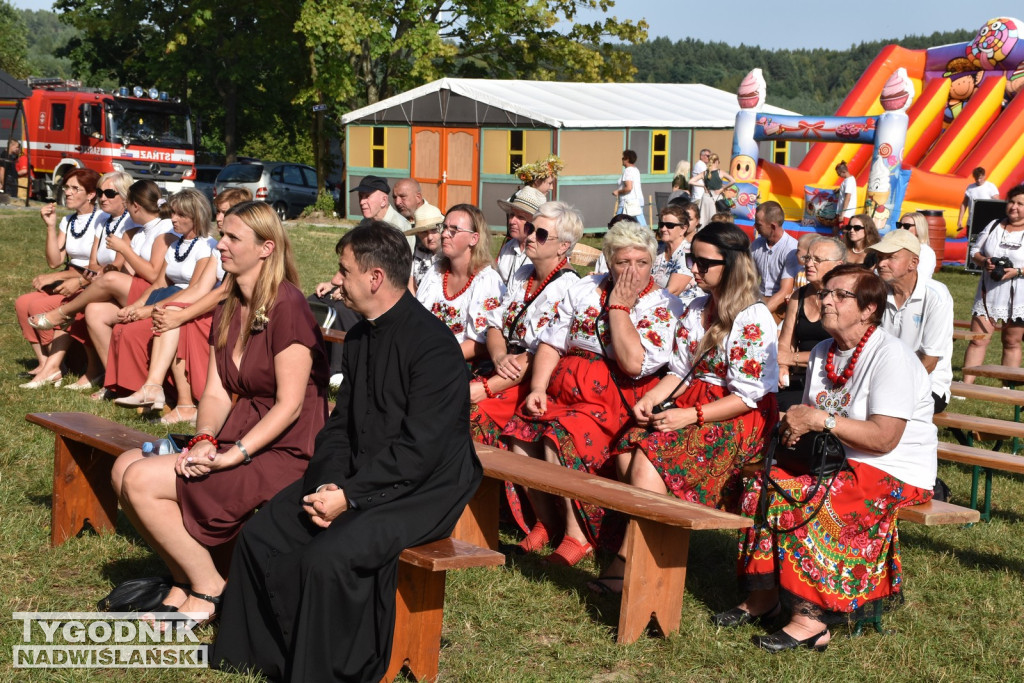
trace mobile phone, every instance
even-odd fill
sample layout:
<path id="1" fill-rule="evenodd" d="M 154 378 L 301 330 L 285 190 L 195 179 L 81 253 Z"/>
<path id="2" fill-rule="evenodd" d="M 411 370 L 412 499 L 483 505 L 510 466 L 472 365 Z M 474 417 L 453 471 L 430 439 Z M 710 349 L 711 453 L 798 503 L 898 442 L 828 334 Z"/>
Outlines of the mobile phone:
<path id="1" fill-rule="evenodd" d="M 186 448 L 193 435 L 168 433 L 168 438 L 173 441 L 180 451 Z"/>
<path id="2" fill-rule="evenodd" d="M 85 268 L 82 272 L 83 277 L 88 281 L 90 281 L 98 275 L 97 271 L 91 269 Z"/>

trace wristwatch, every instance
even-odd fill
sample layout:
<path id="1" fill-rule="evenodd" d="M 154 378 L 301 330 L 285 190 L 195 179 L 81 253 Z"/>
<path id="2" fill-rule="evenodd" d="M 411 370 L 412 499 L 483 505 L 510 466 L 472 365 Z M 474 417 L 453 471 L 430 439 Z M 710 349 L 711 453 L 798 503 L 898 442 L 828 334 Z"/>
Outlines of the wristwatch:
<path id="1" fill-rule="evenodd" d="M 835 429 L 836 425 L 836 417 L 833 415 L 829 415 L 825 418 L 824 425 L 824 429 L 826 432 L 830 432 Z"/>

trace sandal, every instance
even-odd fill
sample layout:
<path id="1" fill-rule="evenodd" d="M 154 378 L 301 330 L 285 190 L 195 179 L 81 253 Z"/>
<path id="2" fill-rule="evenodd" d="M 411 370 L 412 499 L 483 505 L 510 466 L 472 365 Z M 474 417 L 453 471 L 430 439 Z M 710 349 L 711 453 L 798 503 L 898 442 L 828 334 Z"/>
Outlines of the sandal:
<path id="1" fill-rule="evenodd" d="M 622 594 L 626 559 L 623 555 L 619 554 L 615 558 L 622 562 L 623 568 L 622 575 L 602 575 L 595 579 L 588 582 L 586 587 L 594 593 L 600 595 L 612 595 L 617 596 Z M 619 585 L 617 590 L 607 583 L 611 581 L 618 581 Z M 610 569 L 611 565 L 606 570 Z"/>
<path id="2" fill-rule="evenodd" d="M 104 378 L 104 374 L 101 374 L 91 379 L 84 375 L 75 383 L 64 385 L 64 389 L 75 391 L 86 391 L 92 389 L 97 386 L 102 386 Z M 82 380 L 86 380 L 83 384 Z"/>
<path id="3" fill-rule="evenodd" d="M 529 533 L 515 548 L 525 553 L 531 553 L 536 552 L 549 544 L 549 535 L 543 523 L 538 520 Z"/>
<path id="4" fill-rule="evenodd" d="M 47 316 L 48 312 L 41 313 L 28 317 L 28 323 L 32 328 L 40 330 L 51 330 L 59 328 L 67 322 L 68 316 L 63 311 L 61 305 L 55 309 L 62 318 L 61 322 L 53 323 Z"/>
<path id="5" fill-rule="evenodd" d="M 197 406 L 193 404 L 191 405 L 179 405 L 164 415 L 159 421 L 163 425 L 171 425 L 183 422 L 195 427 L 197 420 Z M 183 409 L 190 409 L 192 413 L 191 417 L 185 417 L 180 411 Z"/>
<path id="6" fill-rule="evenodd" d="M 189 596 L 211 603 L 214 607 L 213 610 L 209 611 L 205 619 L 199 620 L 189 619 L 188 623 L 191 629 L 201 628 L 213 622 L 219 617 L 219 613 L 218 609 L 222 602 L 223 594 L 213 596 L 196 592 L 190 588 L 186 591 Z"/>
<path id="7" fill-rule="evenodd" d="M 149 409 L 158 411 L 163 409 L 165 401 L 164 391 L 161 385 L 149 384 L 144 384 L 142 388 L 134 393 L 127 397 L 115 399 L 114 404 L 124 407 Z M 155 387 L 158 392 L 153 392 L 156 398 L 150 398 L 150 393 L 146 391 L 148 387 Z"/>
<path id="8" fill-rule="evenodd" d="M 569 536 L 565 536 L 557 548 L 547 559 L 547 563 L 571 567 L 575 565 L 580 561 L 594 552 L 593 546 L 585 541 L 583 544 Z"/>

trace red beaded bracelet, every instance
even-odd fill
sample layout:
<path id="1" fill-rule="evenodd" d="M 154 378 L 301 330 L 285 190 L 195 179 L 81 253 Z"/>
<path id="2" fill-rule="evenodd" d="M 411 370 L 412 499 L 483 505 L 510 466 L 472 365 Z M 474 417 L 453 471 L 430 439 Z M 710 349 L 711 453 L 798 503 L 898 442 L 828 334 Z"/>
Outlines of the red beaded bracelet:
<path id="1" fill-rule="evenodd" d="M 219 446 L 219 443 L 216 438 L 211 435 L 203 433 L 198 433 L 190 439 L 186 447 L 186 448 L 190 449 L 198 443 L 202 441 L 209 441 L 215 448 Z"/>
<path id="2" fill-rule="evenodd" d="M 613 304 L 606 307 L 610 310 L 620 310 L 625 312 L 630 315 L 632 311 L 629 307 L 622 305 L 617 305 Z"/>
<path id="3" fill-rule="evenodd" d="M 489 389 L 487 378 L 481 377 L 480 379 L 483 385 L 487 398 L 491 399 L 495 398 L 495 394 Z"/>
<path id="4" fill-rule="evenodd" d="M 699 427 L 704 425 L 705 423 L 702 407 L 700 403 L 696 403 L 695 407 L 697 418 L 696 425 Z"/>

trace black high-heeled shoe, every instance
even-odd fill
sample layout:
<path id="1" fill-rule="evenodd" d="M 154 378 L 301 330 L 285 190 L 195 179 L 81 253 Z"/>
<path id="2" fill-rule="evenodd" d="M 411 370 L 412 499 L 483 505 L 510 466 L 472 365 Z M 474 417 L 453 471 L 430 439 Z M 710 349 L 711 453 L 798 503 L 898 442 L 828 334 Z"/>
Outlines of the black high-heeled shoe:
<path id="1" fill-rule="evenodd" d="M 774 654 L 783 651 L 803 647 L 819 652 L 823 652 L 827 649 L 829 642 L 818 646 L 817 641 L 829 633 L 827 628 L 822 631 L 803 640 L 798 640 L 784 631 L 780 630 L 770 635 L 762 636 L 753 636 L 750 641 L 755 645 Z"/>
<path id="2" fill-rule="evenodd" d="M 752 623 L 756 623 L 760 625 L 768 625 L 778 617 L 781 613 L 781 603 L 777 603 L 775 606 L 766 612 L 759 615 L 754 615 L 747 611 L 739 607 L 735 607 L 729 610 L 713 615 L 711 618 L 713 625 L 724 628 L 733 628 Z"/>

